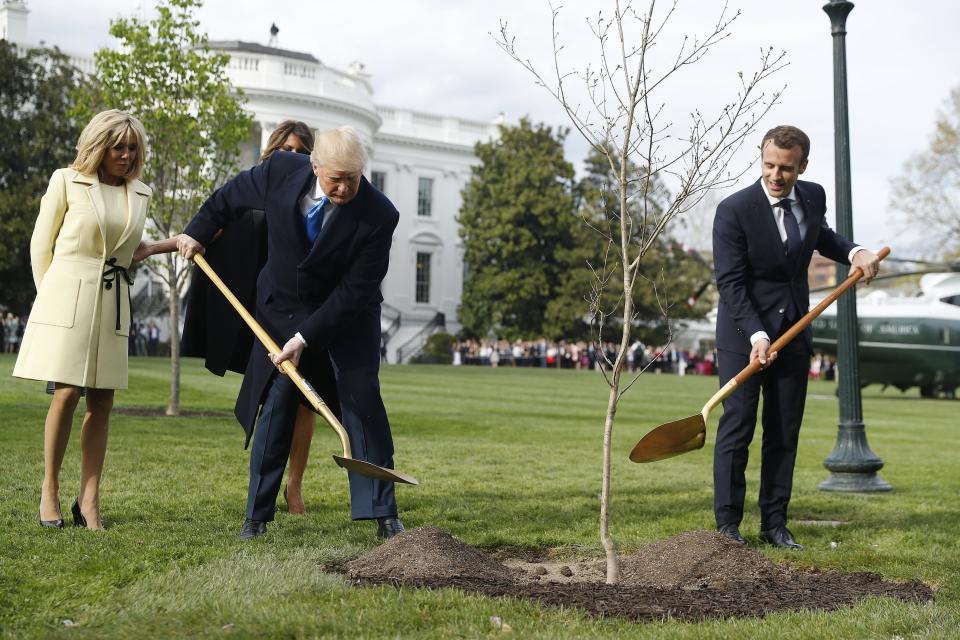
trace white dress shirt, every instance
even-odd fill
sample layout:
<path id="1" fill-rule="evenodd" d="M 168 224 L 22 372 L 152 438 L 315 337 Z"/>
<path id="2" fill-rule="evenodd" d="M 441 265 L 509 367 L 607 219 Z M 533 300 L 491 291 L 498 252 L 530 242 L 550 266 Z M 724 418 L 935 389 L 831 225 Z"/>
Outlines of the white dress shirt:
<path id="1" fill-rule="evenodd" d="M 784 208 L 778 204 L 784 200 L 789 200 L 792 212 L 798 223 L 800 232 L 801 240 L 806 236 L 806 227 L 805 214 L 802 206 L 796 196 L 795 186 L 785 198 L 776 198 L 771 196 L 767 190 L 765 183 L 761 180 L 761 185 L 768 200 L 772 208 L 774 216 L 782 242 L 787 242 L 787 233 L 784 221 Z"/>
<path id="2" fill-rule="evenodd" d="M 316 179 L 313 189 L 310 190 L 300 199 L 299 204 L 302 215 L 305 217 L 321 198 L 326 197 L 320 185 L 319 179 Z M 324 208 L 324 214 L 329 210 L 330 202 L 328 201 Z M 326 218 L 324 217 L 322 225 L 326 223 Z"/>

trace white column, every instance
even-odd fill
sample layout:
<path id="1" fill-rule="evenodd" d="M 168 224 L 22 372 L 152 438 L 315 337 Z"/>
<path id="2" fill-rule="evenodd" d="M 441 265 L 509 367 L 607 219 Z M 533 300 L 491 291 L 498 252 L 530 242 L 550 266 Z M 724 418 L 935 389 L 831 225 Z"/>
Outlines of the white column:
<path id="1" fill-rule="evenodd" d="M 278 123 L 271 123 L 264 121 L 257 122 L 261 129 L 261 140 L 259 149 L 256 160 L 259 160 L 259 157 L 263 152 L 267 148 L 270 136 Z"/>
<path id="2" fill-rule="evenodd" d="M 28 10 L 25 3 L 19 0 L 4 0 L 0 8 L 0 39 L 5 39 L 13 43 L 23 45 L 27 45 L 28 27 Z"/>

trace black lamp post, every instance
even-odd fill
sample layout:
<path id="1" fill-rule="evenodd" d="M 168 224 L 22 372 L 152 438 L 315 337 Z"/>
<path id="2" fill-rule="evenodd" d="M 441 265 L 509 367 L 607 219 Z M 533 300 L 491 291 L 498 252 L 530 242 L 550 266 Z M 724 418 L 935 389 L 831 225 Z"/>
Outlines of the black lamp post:
<path id="1" fill-rule="evenodd" d="M 867 442 L 862 413 L 858 351 L 859 332 L 855 296 L 843 296 L 838 301 L 838 338 L 837 349 L 838 363 L 840 420 L 835 448 L 824 461 L 824 465 L 831 473 L 830 477 L 819 484 L 819 489 L 827 491 L 870 492 L 891 490 L 892 486 L 878 476 L 877 472 L 883 465 L 882 459 L 871 451 Z M 836 203 L 837 231 L 844 237 L 853 238 L 851 183 L 850 174 L 849 133 L 845 46 L 846 18 L 855 5 L 846 0 L 832 0 L 822 7 L 831 20 L 833 41 Z M 837 265 L 838 283 L 847 277 L 849 269 L 847 265 Z"/>

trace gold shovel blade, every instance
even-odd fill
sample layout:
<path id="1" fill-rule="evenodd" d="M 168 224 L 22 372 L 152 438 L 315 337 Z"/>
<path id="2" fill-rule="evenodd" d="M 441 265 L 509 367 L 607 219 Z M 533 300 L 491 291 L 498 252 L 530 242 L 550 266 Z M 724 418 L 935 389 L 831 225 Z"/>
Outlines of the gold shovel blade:
<path id="1" fill-rule="evenodd" d="M 653 462 L 676 456 L 691 451 L 702 448 L 705 442 L 706 430 L 705 422 L 701 413 L 692 416 L 658 426 L 645 435 L 635 446 L 629 456 L 632 461 L 638 463 Z"/>
<path id="2" fill-rule="evenodd" d="M 398 471 L 378 466 L 368 462 L 356 459 L 333 455 L 332 457 L 339 466 L 350 471 L 369 477 L 384 480 L 414 485 L 420 484 L 417 479 Z"/>

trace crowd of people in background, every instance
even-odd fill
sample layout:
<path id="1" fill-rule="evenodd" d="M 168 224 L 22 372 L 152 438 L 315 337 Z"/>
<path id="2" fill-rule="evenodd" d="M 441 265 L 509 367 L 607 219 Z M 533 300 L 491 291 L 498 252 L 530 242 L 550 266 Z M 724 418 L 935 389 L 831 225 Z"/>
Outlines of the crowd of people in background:
<path id="1" fill-rule="evenodd" d="M 160 330 L 155 321 L 143 322 L 134 321 L 131 325 L 128 347 L 128 355 L 133 356 L 151 356 L 162 355 L 159 353 L 160 337 Z"/>
<path id="2" fill-rule="evenodd" d="M 837 366 L 835 358 L 831 356 L 818 353 L 811 357 L 809 373 L 809 378 L 812 379 L 826 380 L 831 381 L 836 379 Z"/>
<path id="3" fill-rule="evenodd" d="M 453 365 L 473 365 L 537 367 L 580 369 L 610 368 L 617 357 L 619 350 L 619 343 L 605 341 L 599 349 L 596 344 L 583 341 L 563 341 L 555 342 L 541 339 L 532 341 L 480 340 L 470 340 L 454 343 L 452 357 Z M 637 341 L 632 344 L 625 355 L 628 370 L 637 371 L 644 369 L 657 373 L 664 373 L 713 375 L 715 371 L 716 352 L 696 353 L 686 350 L 679 350 L 672 346 L 653 347 Z"/>
<path id="4" fill-rule="evenodd" d="M 159 327 L 154 320 L 146 322 L 133 322 L 131 326 L 128 352 L 129 356 L 155 356 L 160 355 L 160 340 L 161 332 Z M 0 321 L 3 353 L 18 353 L 27 321 L 27 316 L 20 317 L 9 311 L 5 316 L 0 316 Z"/>
<path id="5" fill-rule="evenodd" d="M 454 365 L 467 365 L 586 369 L 601 367 L 609 369 L 617 356 L 620 344 L 606 341 L 600 351 L 594 344 L 583 341 L 550 341 L 542 339 L 533 341 L 481 340 L 456 341 L 453 346 L 452 361 Z M 709 351 L 700 353 L 677 349 L 671 346 L 652 347 L 637 341 L 632 344 L 626 355 L 628 371 L 650 370 L 655 373 L 674 373 L 678 375 L 716 375 L 716 351 Z M 146 322 L 132 322 L 128 351 L 130 356 L 160 356 L 160 328 L 153 320 Z M 4 353 L 17 353 L 27 319 L 8 312 L 2 321 Z M 811 358 L 809 378 L 832 381 L 836 376 L 836 358 L 818 352 Z"/>
<path id="6" fill-rule="evenodd" d="M 563 341 L 555 342 L 541 339 L 536 341 L 478 340 L 467 340 L 454 343 L 452 349 L 452 365 L 476 365 L 498 367 L 502 366 L 581 369 L 610 368 L 618 355 L 619 343 L 604 342 L 601 350 L 595 344 L 582 341 Z M 710 350 L 695 352 L 670 346 L 655 347 L 635 341 L 626 352 L 626 368 L 630 371 L 648 370 L 654 373 L 670 373 L 680 375 L 716 375 L 716 351 Z M 836 375 L 836 360 L 831 356 L 816 353 L 811 359 L 810 379 L 834 380 Z"/>
<path id="7" fill-rule="evenodd" d="M 8 312 L 2 319 L 2 331 L 0 331 L 0 337 L 2 337 L 2 348 L 4 353 L 17 353 L 22 339 L 24 330 L 26 323 L 26 318 L 22 318 L 10 312 Z"/>
<path id="8" fill-rule="evenodd" d="M 128 352 L 129 356 L 155 356 L 160 355 L 160 329 L 156 322 L 152 320 L 148 322 L 133 322 L 131 326 Z M 0 317 L 0 338 L 2 338 L 2 353 L 18 353 L 27 321 L 27 316 L 19 316 L 11 312 Z"/>

